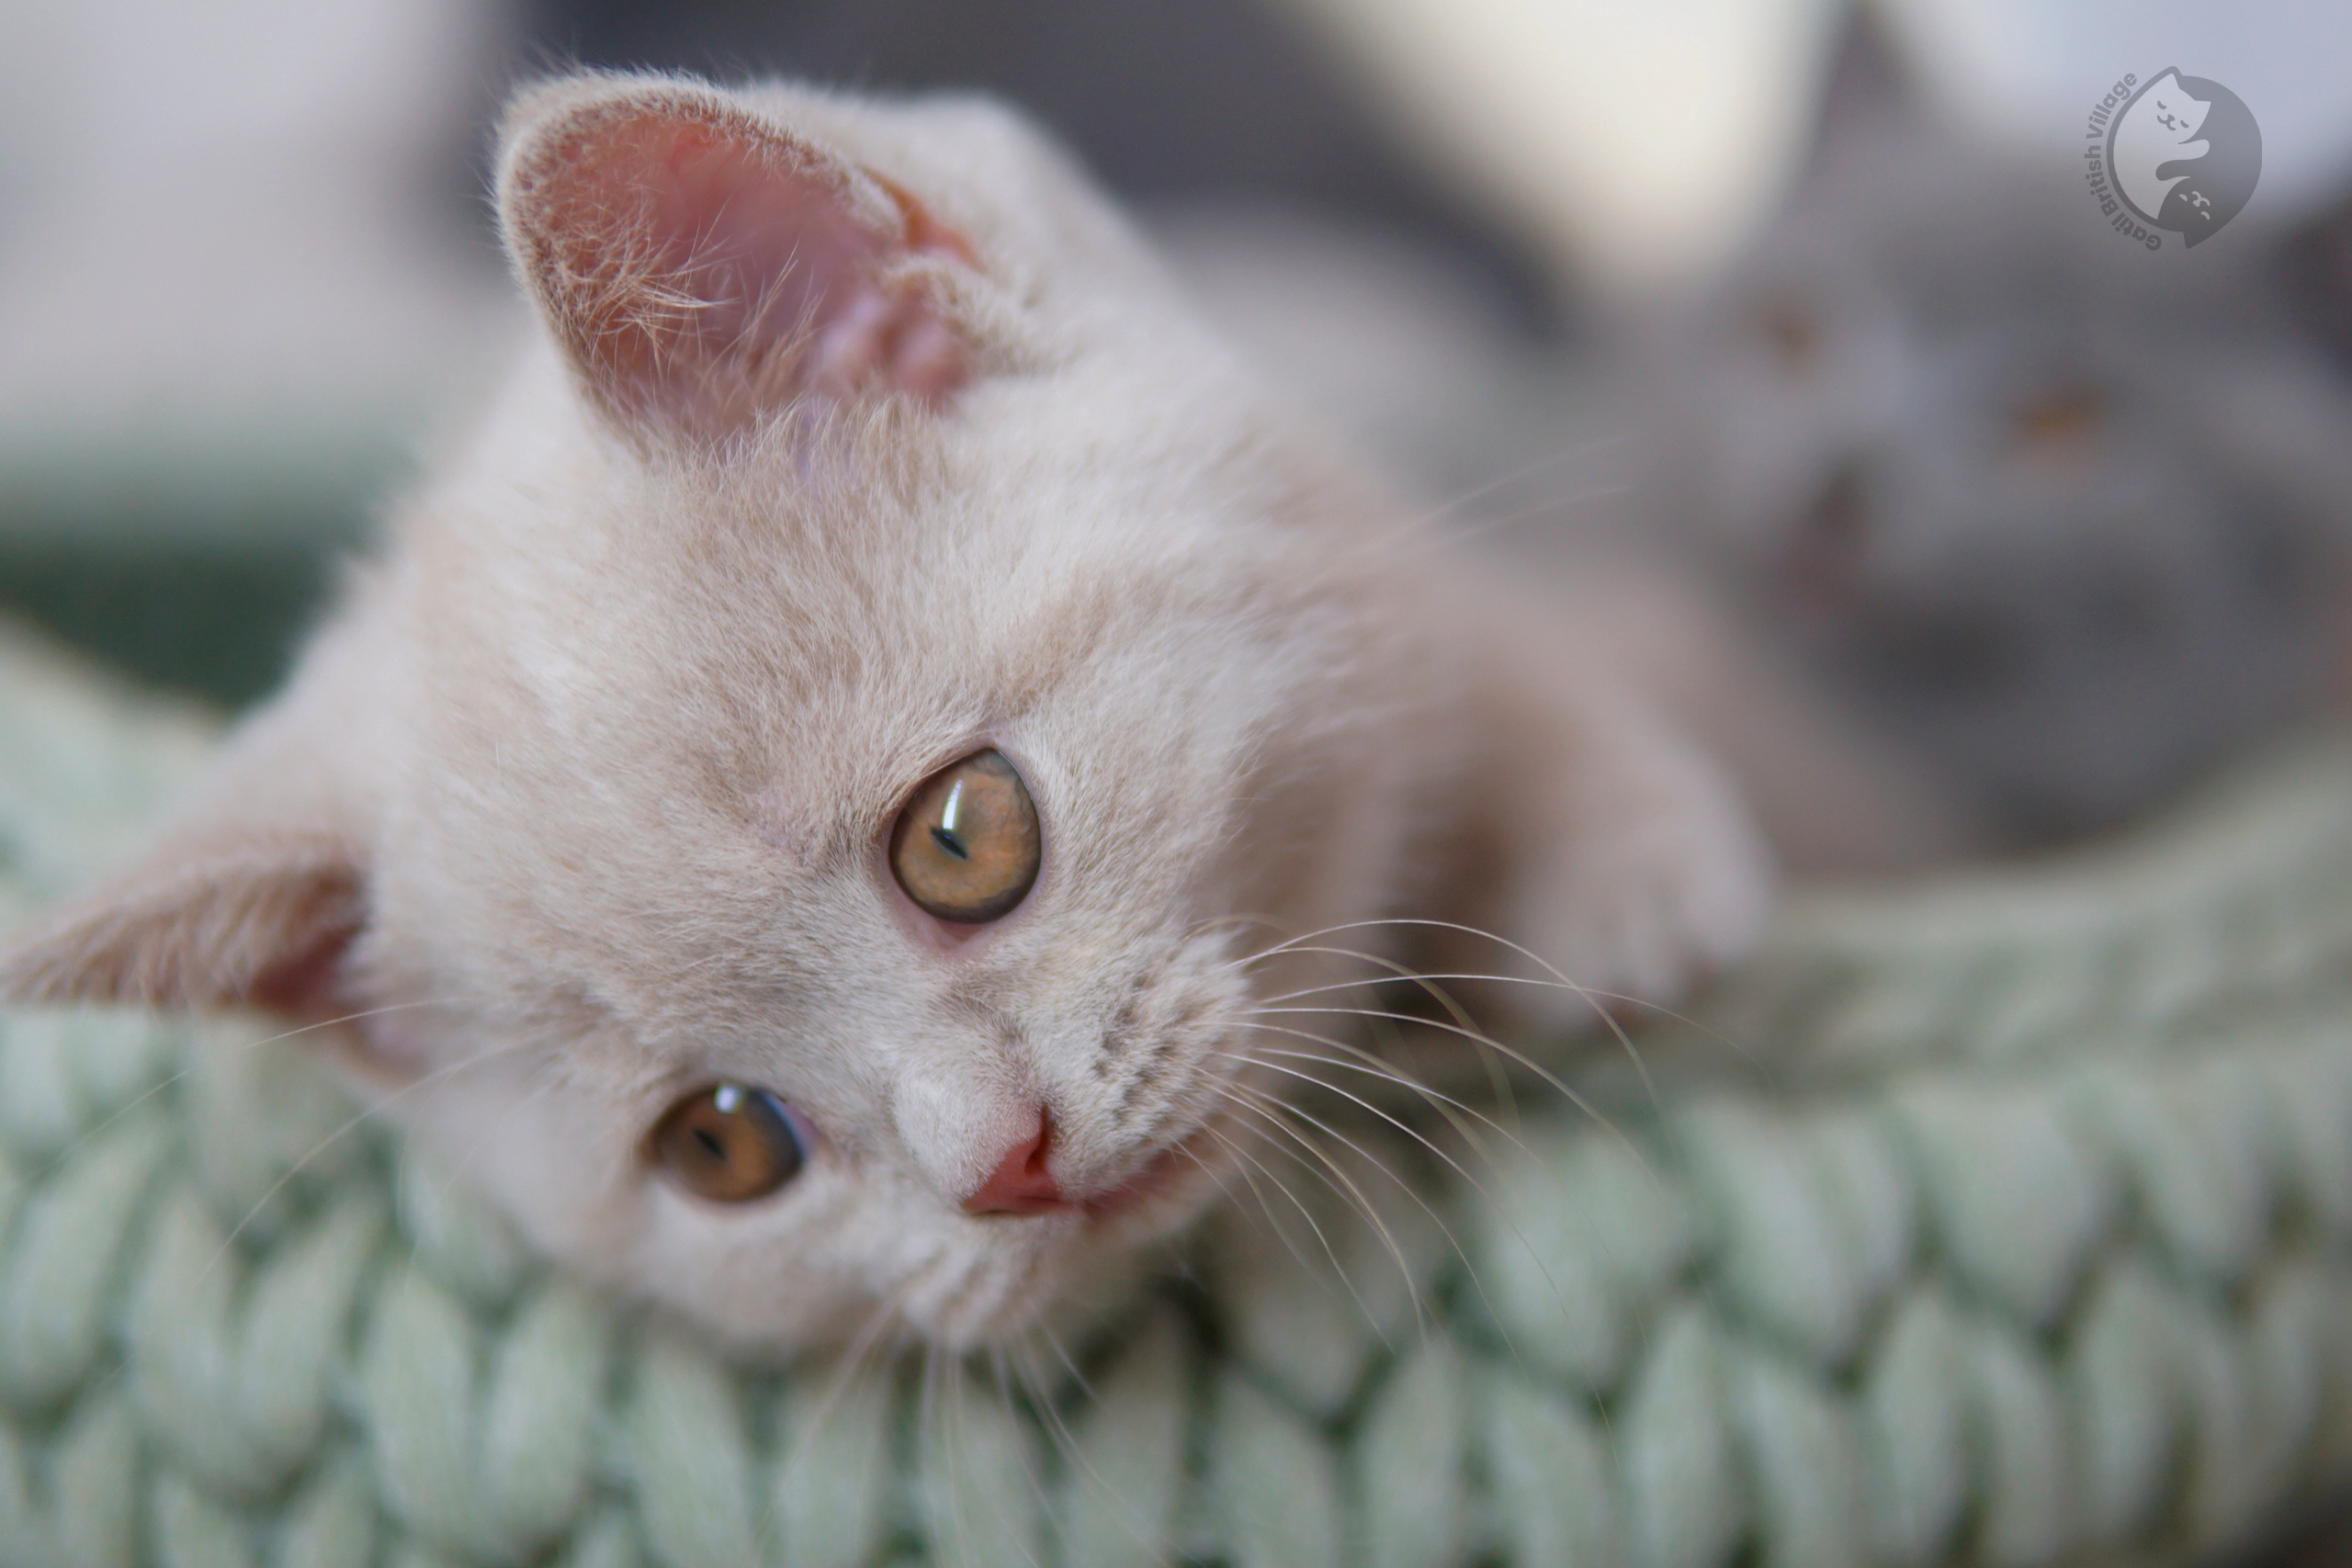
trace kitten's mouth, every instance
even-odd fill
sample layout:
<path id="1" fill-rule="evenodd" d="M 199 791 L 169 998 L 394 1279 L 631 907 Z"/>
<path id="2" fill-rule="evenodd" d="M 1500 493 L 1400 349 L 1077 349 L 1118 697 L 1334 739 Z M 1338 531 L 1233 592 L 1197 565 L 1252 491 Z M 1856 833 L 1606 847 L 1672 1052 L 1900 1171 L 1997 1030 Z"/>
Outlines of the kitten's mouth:
<path id="1" fill-rule="evenodd" d="M 1204 1173 L 1207 1168 L 1204 1155 L 1207 1145 L 1222 1136 L 1223 1111 L 1213 1114 L 1183 1138 L 1161 1151 L 1134 1175 L 1113 1189 L 1083 1199 L 1080 1206 L 1090 1220 L 1103 1220 L 1129 1212 L 1184 1181 L 1187 1175 Z"/>

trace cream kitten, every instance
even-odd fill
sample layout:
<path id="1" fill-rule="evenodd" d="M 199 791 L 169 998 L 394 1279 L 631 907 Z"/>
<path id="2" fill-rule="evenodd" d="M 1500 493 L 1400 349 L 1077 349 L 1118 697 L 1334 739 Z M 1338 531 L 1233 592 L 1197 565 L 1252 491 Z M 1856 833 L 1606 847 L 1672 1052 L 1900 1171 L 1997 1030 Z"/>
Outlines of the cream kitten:
<path id="1" fill-rule="evenodd" d="M 1723 779 L 1655 714 L 1592 674 L 1567 629 L 1464 575 L 1394 502 L 1258 391 L 1192 320 L 1134 236 L 1054 150 L 1001 108 L 962 99 L 874 102 L 782 85 L 726 92 L 676 77 L 584 75 L 528 90 L 507 116 L 497 195 L 508 252 L 546 329 L 469 450 L 409 504 L 281 697 L 242 727 L 200 795 L 130 873 L 19 940 L 4 962 L 16 998 L 265 1005 L 315 1020 L 354 1013 L 345 1055 L 385 1107 L 464 1167 L 551 1254 L 745 1342 L 790 1347 L 876 1325 L 955 1347 L 1003 1341 L 1057 1305 L 1102 1300 L 1213 1200 L 1246 1138 L 1233 1089 L 1286 1081 L 1252 1057 L 1254 1005 L 1363 968 L 1309 949 L 1405 950 L 1378 919 L 1411 915 L 1500 931 L 1586 986 L 1657 997 L 1749 940 L 1766 902 L 1763 856 Z M 1531 985 L 1538 1021 L 1576 1017 L 1575 996 Z"/>

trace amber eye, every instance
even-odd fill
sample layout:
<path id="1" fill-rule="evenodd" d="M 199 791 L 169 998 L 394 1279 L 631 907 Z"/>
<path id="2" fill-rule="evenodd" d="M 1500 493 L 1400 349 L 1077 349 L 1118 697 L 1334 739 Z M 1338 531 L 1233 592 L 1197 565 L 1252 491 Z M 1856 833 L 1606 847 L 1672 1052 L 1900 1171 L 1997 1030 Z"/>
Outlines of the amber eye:
<path id="1" fill-rule="evenodd" d="M 2103 400 L 2096 389 L 2075 384 L 2049 389 L 2013 411 L 2012 429 L 2018 446 L 2049 448 L 2080 441 L 2096 434 L 2103 417 Z"/>
<path id="2" fill-rule="evenodd" d="M 745 1202 L 766 1196 L 792 1179 L 804 1166 L 808 1154 L 798 1127 L 781 1101 L 768 1091 L 723 1083 L 694 1093 L 673 1105 L 658 1122 L 648 1141 L 648 1156 L 695 1194 L 719 1202 Z"/>
<path id="3" fill-rule="evenodd" d="M 989 749 L 955 762 L 925 782 L 901 813 L 894 828 L 889 847 L 890 868 L 902 888 L 918 906 L 941 920 L 978 924 L 1001 918 L 1021 904 L 1038 874 L 1041 858 L 1040 831 L 1035 808 L 1017 772 L 1000 752 Z"/>
<path id="4" fill-rule="evenodd" d="M 1820 333 L 1816 321 L 1802 303 L 1792 298 L 1781 297 L 1763 303 L 1755 311 L 1755 323 L 1760 336 L 1768 344 L 1783 367 L 1792 371 L 1803 370 L 1812 363 L 1819 345 Z"/>

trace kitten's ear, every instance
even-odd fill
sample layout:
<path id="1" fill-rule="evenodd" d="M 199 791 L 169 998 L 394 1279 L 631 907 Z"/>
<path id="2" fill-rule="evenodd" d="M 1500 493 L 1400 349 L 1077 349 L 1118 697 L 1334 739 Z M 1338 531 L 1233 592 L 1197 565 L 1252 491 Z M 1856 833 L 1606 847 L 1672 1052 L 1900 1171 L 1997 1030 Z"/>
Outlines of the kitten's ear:
<path id="1" fill-rule="evenodd" d="M 945 304 L 950 270 L 974 265 L 969 244 L 893 183 L 794 134 L 719 91 L 673 78 L 591 76 L 558 81 L 523 93 L 507 112 L 498 181 L 498 206 L 507 248 L 539 310 L 595 396 L 621 418 L 707 437 L 737 432 L 808 392 L 838 398 L 879 389 L 937 404 L 969 378 L 971 354 Z"/>
<path id="2" fill-rule="evenodd" d="M 323 771 L 292 744 L 297 738 L 266 714 L 261 726 L 234 740 L 195 802 L 127 869 L 96 890 L 0 942 L 0 999 L 22 1002 L 120 1001 L 178 1009 L 251 1005 L 311 1017 L 334 1003 L 339 962 L 367 919 L 365 863 L 356 838 L 336 816 Z"/>
<path id="3" fill-rule="evenodd" d="M 0 998 L 19 1002 L 119 1001 L 176 1009 L 249 1005 L 298 1013 L 314 1012 L 333 993 L 335 964 L 365 923 L 363 878 L 356 857 L 345 844 L 289 834 L 205 845 L 166 844 L 131 873 L 0 945 Z"/>

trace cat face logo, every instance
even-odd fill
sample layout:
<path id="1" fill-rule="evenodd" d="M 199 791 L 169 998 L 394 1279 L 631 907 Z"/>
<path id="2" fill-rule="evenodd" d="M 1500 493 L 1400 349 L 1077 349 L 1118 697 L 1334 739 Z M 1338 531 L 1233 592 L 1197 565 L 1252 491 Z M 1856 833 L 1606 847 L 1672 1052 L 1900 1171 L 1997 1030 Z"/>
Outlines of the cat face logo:
<path id="1" fill-rule="evenodd" d="M 2211 79 L 2185 76 L 2168 68 L 2123 100 L 2105 127 L 2105 161 L 2109 190 L 2101 192 L 2103 210 L 2110 194 L 2130 215 L 2116 214 L 2115 226 L 2156 249 L 2156 238 L 2129 220 L 2181 235 L 2185 245 L 2194 247 L 2226 225 L 2251 198 L 2261 169 L 2261 137 L 2249 109 L 2234 93 Z M 2094 135 L 2101 111 L 2094 110 Z"/>

